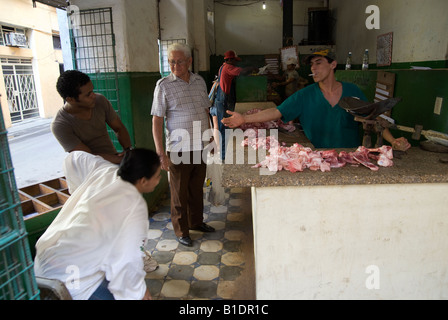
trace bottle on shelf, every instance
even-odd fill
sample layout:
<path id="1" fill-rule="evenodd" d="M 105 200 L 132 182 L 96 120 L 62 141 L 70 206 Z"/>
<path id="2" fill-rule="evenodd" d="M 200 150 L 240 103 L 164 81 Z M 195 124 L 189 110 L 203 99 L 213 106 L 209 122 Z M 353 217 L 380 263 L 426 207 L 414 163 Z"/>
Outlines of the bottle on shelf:
<path id="1" fill-rule="evenodd" d="M 345 70 L 351 70 L 352 60 L 352 52 L 349 52 L 347 58 L 346 63 Z"/>
<path id="2" fill-rule="evenodd" d="M 362 65 L 362 70 L 368 70 L 369 66 L 369 50 L 367 49 L 366 48 L 363 56 Z"/>

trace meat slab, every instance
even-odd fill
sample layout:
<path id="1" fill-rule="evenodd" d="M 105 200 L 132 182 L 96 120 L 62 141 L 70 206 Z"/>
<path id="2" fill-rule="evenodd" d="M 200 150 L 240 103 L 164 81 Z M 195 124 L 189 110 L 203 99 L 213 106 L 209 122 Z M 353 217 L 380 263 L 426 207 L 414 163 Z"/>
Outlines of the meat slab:
<path id="1" fill-rule="evenodd" d="M 306 169 L 314 171 L 329 171 L 333 168 L 340 168 L 347 165 L 354 166 L 362 165 L 374 171 L 379 170 L 379 166 L 386 167 L 393 166 L 393 154 L 392 147 L 384 145 L 379 148 L 368 148 L 361 146 L 352 152 L 340 151 L 339 153 L 335 150 L 314 150 L 296 143 L 289 147 L 280 144 L 274 136 L 256 136 L 252 135 L 242 142 L 242 146 L 249 146 L 254 149 L 263 148 L 270 152 L 263 161 L 255 165 L 254 168 L 267 168 L 271 171 L 277 171 L 286 170 L 292 172 L 300 172 Z M 376 160 L 376 165 L 370 161 L 371 160 Z"/>

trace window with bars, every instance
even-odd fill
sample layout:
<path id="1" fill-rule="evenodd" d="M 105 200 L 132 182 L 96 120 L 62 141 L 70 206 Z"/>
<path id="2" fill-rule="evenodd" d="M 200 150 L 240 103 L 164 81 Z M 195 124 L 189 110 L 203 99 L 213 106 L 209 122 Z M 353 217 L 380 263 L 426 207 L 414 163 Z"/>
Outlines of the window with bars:
<path id="1" fill-rule="evenodd" d="M 25 119 L 37 117 L 39 116 L 39 112 L 36 93 L 36 89 L 34 81 L 34 77 L 31 59 L 11 58 L 1 58 L 0 60 L 5 84 L 6 96 L 11 117 L 13 123 L 21 121 Z"/>
<path id="2" fill-rule="evenodd" d="M 164 77 L 168 75 L 169 75 L 171 71 L 170 68 L 168 61 L 168 48 L 171 44 L 176 43 L 181 43 L 186 44 L 186 40 L 184 39 L 175 39 L 173 40 L 159 40 L 159 47 L 160 67 L 160 72 L 163 78 Z"/>
<path id="3" fill-rule="evenodd" d="M 80 10 L 75 16 L 70 16 L 69 20 L 73 28 L 70 29 L 73 64 L 77 70 L 81 71 L 89 75 L 95 87 L 95 91 L 104 95 L 112 104 L 120 116 L 120 104 L 118 92 L 118 81 L 115 48 L 115 38 L 113 29 L 112 8 L 99 8 L 95 9 Z"/>
<path id="4" fill-rule="evenodd" d="M 104 73 L 116 71 L 115 58 L 115 40 L 113 30 L 112 13 L 111 8 L 103 8 L 99 9 L 81 10 L 78 15 L 79 21 L 77 27 L 71 29 L 72 33 L 72 46 L 74 62 L 77 69 L 86 73 Z"/>
<path id="5" fill-rule="evenodd" d="M 120 104 L 120 97 L 118 83 L 118 78 L 115 45 L 115 37 L 113 27 L 113 21 L 112 8 L 108 7 L 106 8 L 89 9 L 70 12 L 67 12 L 70 24 L 70 36 L 73 62 L 74 68 L 89 75 L 94 87 L 94 91 L 103 95 L 110 101 L 114 109 L 125 124 L 130 130 L 131 126 L 125 121 Z M 112 141 L 118 150 L 122 147 L 112 129 L 108 128 L 109 135 Z"/>

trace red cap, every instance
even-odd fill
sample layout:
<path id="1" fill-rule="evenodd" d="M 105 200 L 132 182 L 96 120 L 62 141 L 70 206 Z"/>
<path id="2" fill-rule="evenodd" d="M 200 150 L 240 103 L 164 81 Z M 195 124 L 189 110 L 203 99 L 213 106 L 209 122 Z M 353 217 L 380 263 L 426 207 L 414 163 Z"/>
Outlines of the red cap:
<path id="1" fill-rule="evenodd" d="M 240 59 L 235 52 L 236 51 L 230 50 L 225 53 L 224 58 L 225 60 L 230 59 L 234 59 L 238 61 L 241 61 L 241 57 Z"/>

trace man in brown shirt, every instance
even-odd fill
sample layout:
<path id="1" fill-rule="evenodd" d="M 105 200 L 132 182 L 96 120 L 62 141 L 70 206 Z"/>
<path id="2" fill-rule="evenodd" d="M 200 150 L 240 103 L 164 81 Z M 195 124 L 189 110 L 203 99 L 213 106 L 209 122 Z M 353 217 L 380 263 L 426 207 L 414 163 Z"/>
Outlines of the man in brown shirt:
<path id="1" fill-rule="evenodd" d="M 58 112 L 52 123 L 52 132 L 66 152 L 79 151 L 83 151 L 100 156 L 113 163 L 119 164 L 123 156 L 124 152 L 118 153 L 113 144 L 107 131 L 107 125 L 114 131 L 124 151 L 131 149 L 132 146 L 130 136 L 126 128 L 116 113 L 111 104 L 104 96 L 93 92 L 94 87 L 88 75 L 76 70 L 70 70 L 61 74 L 56 85 L 58 92 L 65 101 L 64 105 Z"/>

